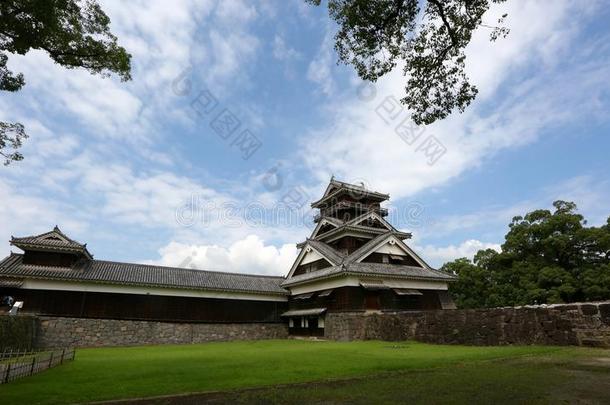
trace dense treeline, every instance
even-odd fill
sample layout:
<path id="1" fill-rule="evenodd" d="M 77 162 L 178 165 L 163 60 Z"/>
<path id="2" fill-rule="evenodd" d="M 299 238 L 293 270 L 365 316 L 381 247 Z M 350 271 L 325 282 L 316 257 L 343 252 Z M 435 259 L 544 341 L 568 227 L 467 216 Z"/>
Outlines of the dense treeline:
<path id="1" fill-rule="evenodd" d="M 573 202 L 557 201 L 553 203 L 555 210 L 536 210 L 525 215 L 513 218 L 500 253 L 492 249 L 480 250 L 475 256 L 473 261 L 463 258 L 445 264 L 442 269 L 457 274 L 460 279 L 451 285 L 450 290 L 459 308 L 472 308 L 603 300 L 610 299 L 610 219 L 601 227 L 588 226 L 583 216 L 576 213 L 577 206 Z"/>

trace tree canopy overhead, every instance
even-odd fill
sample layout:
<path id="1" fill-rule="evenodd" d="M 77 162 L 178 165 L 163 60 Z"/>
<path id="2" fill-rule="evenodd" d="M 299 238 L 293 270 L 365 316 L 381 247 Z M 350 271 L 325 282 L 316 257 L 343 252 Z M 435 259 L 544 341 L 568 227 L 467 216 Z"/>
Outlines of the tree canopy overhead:
<path id="1" fill-rule="evenodd" d="M 24 74 L 12 72 L 6 65 L 10 54 L 24 55 L 31 50 L 43 50 L 57 63 L 67 68 L 83 68 L 94 74 L 108 76 L 114 72 L 124 81 L 131 79 L 131 55 L 117 43 L 117 38 L 110 32 L 110 20 L 95 0 L 80 1 L 76 0 L 3 0 L 0 4 L 0 90 L 14 92 L 20 90 L 25 84 Z M 27 136 L 21 124 L 0 123 L 0 154 L 5 160 L 5 165 L 24 158 L 17 150 Z M 10 145 L 12 152 L 7 151 Z"/>
<path id="2" fill-rule="evenodd" d="M 535 210 L 523 216 L 513 218 L 500 253 L 491 249 L 478 251 L 473 261 L 463 258 L 444 264 L 443 270 L 456 273 L 460 279 L 450 287 L 457 304 L 463 308 L 490 307 L 600 300 L 610 299 L 610 219 L 601 227 L 588 226 L 582 215 L 578 214 L 576 205 L 571 202 L 555 201 L 553 212 L 546 210 Z"/>
<path id="3" fill-rule="evenodd" d="M 418 124 L 429 124 L 448 115 L 456 109 L 462 113 L 476 96 L 478 90 L 469 80 L 465 73 L 465 50 L 477 28 L 483 26 L 490 29 L 490 39 L 493 41 L 508 34 L 508 29 L 501 26 L 506 14 L 493 27 L 483 23 L 483 16 L 492 3 L 501 3 L 506 0 L 380 0 L 328 0 L 329 16 L 340 25 L 335 38 L 335 47 L 340 62 L 354 66 L 361 79 L 375 81 L 393 69 L 399 64 L 404 64 L 404 73 L 407 78 L 404 97 L 400 100 L 412 111 L 412 119 Z M 311 4 L 320 5 L 322 0 L 305 0 Z"/>

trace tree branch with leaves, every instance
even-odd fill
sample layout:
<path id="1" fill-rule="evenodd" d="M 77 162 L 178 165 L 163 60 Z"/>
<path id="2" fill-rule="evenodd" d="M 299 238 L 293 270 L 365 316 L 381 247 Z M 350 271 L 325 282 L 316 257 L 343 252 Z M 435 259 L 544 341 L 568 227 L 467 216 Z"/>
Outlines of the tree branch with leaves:
<path id="1" fill-rule="evenodd" d="M 131 80 L 131 55 L 122 47 L 118 45 L 117 38 L 110 32 L 110 20 L 95 0 L 3 0 L 0 4 L 0 90 L 15 92 L 20 90 L 25 84 L 24 74 L 11 72 L 7 65 L 9 55 L 13 54 L 24 55 L 31 50 L 43 50 L 57 63 L 69 69 L 76 68 L 83 68 L 94 74 L 99 74 L 105 77 L 116 74 L 124 81 Z M 21 124 L 0 122 L 0 154 L 5 160 L 5 165 L 24 159 L 17 150 L 28 136 Z"/>
<path id="2" fill-rule="evenodd" d="M 456 109 L 462 112 L 476 97 L 478 90 L 469 80 L 465 72 L 465 49 L 477 27 L 491 28 L 490 40 L 494 41 L 509 34 L 509 30 L 502 26 L 506 15 L 499 19 L 496 27 L 483 23 L 483 16 L 488 10 L 492 3 L 501 3 L 506 0 L 428 0 L 424 2 L 417 0 L 328 0 L 329 15 L 339 26 L 335 39 L 335 49 L 340 63 L 352 65 L 363 80 L 375 81 L 392 70 L 400 63 L 407 78 L 404 97 L 400 100 L 412 111 L 412 119 L 418 124 L 429 124 L 446 117 Z M 309 4 L 320 5 L 322 0 L 306 0 Z"/>

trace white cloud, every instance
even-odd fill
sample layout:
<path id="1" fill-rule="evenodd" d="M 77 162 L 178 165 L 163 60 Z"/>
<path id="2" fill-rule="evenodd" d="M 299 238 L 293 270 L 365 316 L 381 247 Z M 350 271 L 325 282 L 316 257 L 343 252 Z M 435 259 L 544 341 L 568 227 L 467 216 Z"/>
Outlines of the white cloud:
<path id="1" fill-rule="evenodd" d="M 232 79 L 257 48 L 258 39 L 249 33 L 247 23 L 257 17 L 256 7 L 237 1 L 185 1 L 170 2 L 160 1 L 104 1 L 101 6 L 111 19 L 111 29 L 120 42 L 133 56 L 132 82 L 122 83 L 116 78 L 104 78 L 92 75 L 81 69 L 68 70 L 53 63 L 45 53 L 38 51 L 10 58 L 11 69 L 25 73 L 27 85 L 21 92 L 0 98 L 0 115 L 3 120 L 23 122 L 31 137 L 25 143 L 23 150 L 26 160 L 7 168 L 4 186 L 13 198 L 0 200 L 0 208 L 5 214 L 4 221 L 11 222 L 11 210 L 30 211 L 14 201 L 31 201 L 30 207 L 40 207 L 47 197 L 52 200 L 44 212 L 58 223 L 70 223 L 68 217 L 79 217 L 80 221 L 117 223 L 146 229 L 159 228 L 200 239 L 202 235 L 222 226 L 215 223 L 204 229 L 186 230 L 175 221 L 176 210 L 195 195 L 219 206 L 233 198 L 215 191 L 210 181 L 203 181 L 174 171 L 172 156 L 158 149 L 163 132 L 159 128 L 166 116 L 184 116 L 176 102 L 171 83 L 193 60 L 206 59 L 205 70 L 212 76 Z M 2 229 L 23 229 L 22 233 L 31 233 L 32 229 L 16 224 Z M 231 233 L 231 241 L 238 238 L 234 229 L 219 233 L 218 239 Z M 201 35 L 212 39 L 209 48 L 199 43 Z M 12 221 L 32 225 L 18 215 L 12 215 Z"/>
<path id="2" fill-rule="evenodd" d="M 576 203 L 579 213 L 584 216 L 590 226 L 598 226 L 605 223 L 610 214 L 607 202 L 610 198 L 610 182 L 606 180 L 599 180 L 595 175 L 587 174 L 568 178 L 546 187 L 535 193 L 531 198 L 505 205 L 485 206 L 478 206 L 475 211 L 460 213 L 438 217 L 423 222 L 421 227 L 416 228 L 416 236 L 420 239 L 454 237 L 467 234 L 488 235 L 493 234 L 494 238 L 498 235 L 503 235 L 509 230 L 508 225 L 514 216 L 520 216 L 537 209 L 547 209 L 553 211 L 552 203 L 557 200 L 570 201 Z"/>
<path id="3" fill-rule="evenodd" d="M 227 246 L 209 245 L 185 244 L 172 241 L 167 245 L 159 250 L 160 259 L 152 261 L 147 261 L 147 263 L 169 266 L 177 266 L 205 270 L 218 270 L 232 272 L 269 275 L 286 275 L 296 256 L 296 248 L 294 244 L 286 244 L 278 248 L 271 245 L 266 245 L 264 240 L 255 235 L 250 235 Z"/>
<path id="4" fill-rule="evenodd" d="M 307 72 L 307 79 L 319 85 L 320 89 L 325 95 L 330 96 L 334 92 L 335 86 L 332 74 L 335 56 L 333 52 L 333 34 L 328 28 L 326 34 L 315 57 L 309 64 Z"/>
<path id="5" fill-rule="evenodd" d="M 443 239 L 449 235 L 456 239 L 461 235 L 474 235 L 487 239 L 486 235 L 490 233 L 503 235 L 509 231 L 508 225 L 514 216 L 520 216 L 537 209 L 546 209 L 553 211 L 552 202 L 559 200 L 575 202 L 578 208 L 578 213 L 582 214 L 588 222 L 588 226 L 599 226 L 605 223 L 610 214 L 607 202 L 610 198 L 610 182 L 606 180 L 600 180 L 592 175 L 581 175 L 566 179 L 550 186 L 542 188 L 536 197 L 505 206 L 480 207 L 474 212 L 444 216 L 417 230 L 416 235 L 417 239 L 413 243 L 416 252 L 435 266 L 439 266 L 448 261 L 463 257 L 472 258 L 478 250 L 490 248 L 500 251 L 500 243 L 490 242 L 482 242 L 476 239 L 469 239 L 462 242 L 458 245 L 439 246 L 439 244 L 424 244 L 418 241 L 426 240 L 431 237 Z M 503 237 L 499 237 L 498 242 L 503 241 Z"/>
<path id="6" fill-rule="evenodd" d="M 63 114 L 70 113 L 90 129 L 95 129 L 95 134 L 102 137 L 117 136 L 122 128 L 136 120 L 142 106 L 141 100 L 114 80 L 91 75 L 85 71 L 76 69 L 68 70 L 56 64 L 42 51 L 31 51 L 26 56 L 15 55 L 8 61 L 13 70 L 25 73 L 26 85 L 22 92 L 10 96 L 16 103 L 25 102 L 27 97 L 28 108 L 34 110 L 40 114 L 41 120 L 53 114 Z"/>
<path id="7" fill-rule="evenodd" d="M 570 201 L 576 203 L 579 213 L 584 216 L 590 226 L 598 226 L 605 224 L 610 215 L 610 209 L 608 205 L 610 198 L 610 181 L 602 175 L 601 178 L 588 174 L 570 178 L 546 188 L 544 192 L 548 199 L 545 205 L 550 206 L 550 203 L 556 200 Z"/>
<path id="8" fill-rule="evenodd" d="M 287 45 L 283 37 L 275 35 L 273 43 L 273 56 L 277 59 L 281 61 L 289 61 L 301 58 L 302 56 L 298 51 L 291 47 Z"/>
<path id="9" fill-rule="evenodd" d="M 239 68 L 245 64 L 254 54 L 259 46 L 259 42 L 257 38 L 246 33 L 237 31 L 229 33 L 216 30 L 212 30 L 209 35 L 209 39 L 211 42 L 211 50 L 210 52 L 213 64 L 211 68 L 206 71 L 206 75 L 210 76 L 208 82 L 223 81 L 229 79 L 234 80 Z"/>
<path id="10" fill-rule="evenodd" d="M 242 23 L 251 21 L 258 16 L 258 12 L 254 6 L 248 2 L 241 0 L 223 0 L 218 3 L 216 13 L 222 21 L 233 23 L 233 22 L 238 21 Z"/>
<path id="11" fill-rule="evenodd" d="M 478 32 L 468 53 L 468 64 L 473 82 L 483 89 L 481 96 L 464 114 L 455 113 L 446 119 L 424 128 L 415 128 L 410 134 L 410 144 L 402 140 L 394 129 L 409 115 L 403 110 L 396 118 L 390 104 L 402 96 L 405 79 L 398 70 L 375 83 L 373 97 L 367 97 L 362 88 L 334 97 L 328 108 L 329 123 L 303 137 L 304 161 L 320 182 L 325 182 L 330 173 L 346 178 L 365 178 L 372 188 L 390 192 L 394 199 L 409 196 L 423 190 L 440 186 L 467 170 L 477 166 L 503 148 L 520 146 L 536 140 L 541 131 L 601 112 L 597 96 L 609 87 L 606 78 L 610 73 L 606 63 L 590 63 L 585 69 L 581 66 L 563 72 L 565 57 L 557 43 L 570 43 L 575 33 L 573 27 L 581 21 L 581 13 L 576 12 L 580 3 L 559 0 L 551 7 L 539 2 L 500 4 L 508 7 L 513 29 L 508 38 L 490 44 L 487 31 Z M 433 165 L 425 152 L 425 146 L 435 138 L 447 149 Z M 328 83 L 333 79 L 325 69 L 312 69 L 319 74 L 317 82 Z M 518 69 L 524 80 L 499 88 L 499 84 L 516 79 L 510 75 Z M 495 105 L 492 109 L 486 101 L 492 98 Z M 545 15 L 543 24 L 540 20 L 540 15 Z M 547 68 L 537 67 L 542 62 Z M 549 47 L 556 50 L 548 54 Z M 535 77 L 527 76 L 536 71 Z"/>
<path id="12" fill-rule="evenodd" d="M 9 236 L 23 236 L 47 232 L 55 225 L 59 226 L 77 239 L 84 234 L 88 225 L 78 213 L 69 209 L 65 204 L 42 197 L 28 195 L 21 193 L 19 184 L 0 179 L 0 217 L 0 227 L 3 237 L 0 241 L 0 259 L 7 255 L 11 248 L 8 243 Z"/>
<path id="13" fill-rule="evenodd" d="M 438 268 L 447 262 L 464 257 L 472 259 L 479 250 L 489 249 L 493 249 L 499 252 L 501 251 L 500 244 L 494 243 L 482 242 L 478 240 L 471 239 L 464 241 L 458 245 L 452 245 L 441 247 L 430 245 L 421 246 L 421 247 L 414 246 L 416 252 L 431 265 Z"/>
<path id="14" fill-rule="evenodd" d="M 55 66 L 41 51 L 10 59 L 12 68 L 24 72 L 28 83 L 24 91 L 1 100 L 0 117 L 8 121 L 23 121 L 32 136 L 23 148 L 27 159 L 10 169 L 0 183 L 0 225 L 3 232 L 20 235 L 46 231 L 56 223 L 77 239 L 91 229 L 111 235 L 123 226 L 132 233 L 165 232 L 170 243 L 160 251 L 160 264 L 178 265 L 195 251 L 193 262 L 197 267 L 269 274 L 284 274 L 294 258 L 294 245 L 273 246 L 269 242 L 298 241 L 309 230 L 302 226 L 283 226 L 273 222 L 260 226 L 227 226 L 225 219 L 185 228 L 176 221 L 176 210 L 198 195 L 218 207 L 227 202 L 260 201 L 271 206 L 285 191 L 256 193 L 248 186 L 236 191 L 219 179 L 207 180 L 173 171 L 171 157 L 153 149 L 160 132 L 156 127 L 166 114 L 176 117 L 185 112 L 175 106 L 171 83 L 189 64 L 202 67 L 198 73 L 219 88 L 228 83 L 237 90 L 246 82 L 249 62 L 253 61 L 262 45 L 249 26 L 261 16 L 256 6 L 239 1 L 206 2 L 192 1 L 140 1 L 134 2 L 106 1 L 101 4 L 112 20 L 112 30 L 134 58 L 134 82 L 125 83 Z M 553 70 L 580 21 L 572 3 L 558 1 L 552 8 L 540 3 L 511 4 L 515 9 L 509 11 L 513 30 L 509 38 L 490 45 L 486 33 L 479 34 L 470 50 L 468 67 L 472 76 L 481 89 L 480 102 L 490 99 L 509 74 L 532 60 L 543 63 L 553 75 L 517 83 L 497 110 L 483 113 L 475 106 L 464 115 L 457 115 L 428 129 L 425 135 L 434 134 L 449 148 L 445 156 L 434 166 L 427 165 L 424 156 L 398 138 L 373 110 L 385 95 L 401 96 L 404 78 L 397 73 L 379 82 L 375 101 L 354 100 L 354 94 L 337 95 L 333 74 L 332 34 L 329 29 L 314 60 L 309 65 L 307 78 L 317 84 L 325 95 L 335 97 L 328 110 L 335 118 L 331 126 L 304 139 L 305 162 L 321 183 L 307 189 L 311 197 L 316 197 L 332 172 L 351 181 L 364 180 L 370 188 L 391 192 L 394 199 L 442 184 L 502 148 L 531 142 L 540 128 L 561 122 L 588 109 L 595 99 L 597 89 L 606 87 L 607 67 L 584 66 L 577 79 L 568 72 L 562 77 Z M 447 219 L 444 231 L 472 228 L 486 222 L 485 214 L 509 216 L 535 204 L 516 207 L 504 207 Z M 467 241 L 457 246 L 425 247 L 434 261 L 474 250 L 477 241 Z M 273 56 L 284 61 L 301 57 L 277 35 L 273 42 Z M 301 162 L 289 160 L 287 177 L 293 176 Z M 146 168 L 139 167 L 136 155 L 148 160 Z M 586 187 L 569 187 L 586 197 Z M 590 205 L 605 201 L 602 196 L 596 200 L 589 196 Z"/>

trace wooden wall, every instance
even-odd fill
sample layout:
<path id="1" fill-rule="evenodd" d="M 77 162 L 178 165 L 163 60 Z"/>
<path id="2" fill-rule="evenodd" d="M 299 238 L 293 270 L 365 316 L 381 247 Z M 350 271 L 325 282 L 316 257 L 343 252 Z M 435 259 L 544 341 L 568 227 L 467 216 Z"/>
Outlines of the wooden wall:
<path id="1" fill-rule="evenodd" d="M 28 251 L 30 250 L 24 252 L 23 261 L 24 264 L 30 264 L 50 266 L 71 267 L 78 260 L 78 256 L 73 254 L 52 252 L 34 251 Z"/>
<path id="2" fill-rule="evenodd" d="M 288 304 L 291 309 L 327 308 L 328 311 L 352 311 L 365 310 L 369 309 L 374 310 L 390 311 L 397 310 L 428 310 L 441 309 L 441 305 L 438 297 L 438 292 L 433 290 L 419 290 L 424 294 L 420 296 L 403 296 L 396 294 L 392 289 L 374 291 L 365 289 L 361 287 L 343 287 L 334 289 L 333 293 L 327 297 L 318 297 L 317 294 L 313 297 L 308 299 L 295 299 L 291 297 Z"/>
<path id="3" fill-rule="evenodd" d="M 12 295 L 16 301 L 24 301 L 23 312 L 39 315 L 137 320 L 174 321 L 189 321 L 223 323 L 246 322 L 280 322 L 280 316 L 287 308 L 287 303 L 281 302 L 182 297 L 124 294 L 15 289 L 0 289 L 0 295 Z"/>

